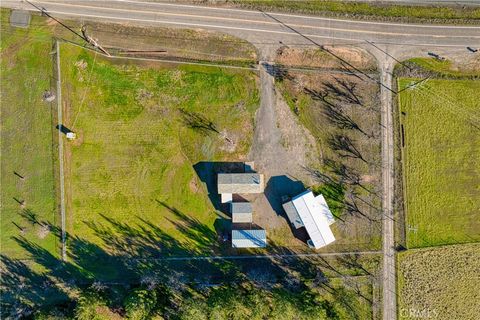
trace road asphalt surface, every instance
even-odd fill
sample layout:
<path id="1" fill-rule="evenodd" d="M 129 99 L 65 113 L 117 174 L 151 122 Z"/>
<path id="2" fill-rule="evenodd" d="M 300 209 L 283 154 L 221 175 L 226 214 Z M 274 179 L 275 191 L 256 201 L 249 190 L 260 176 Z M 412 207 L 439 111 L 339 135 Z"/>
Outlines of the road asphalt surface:
<path id="1" fill-rule="evenodd" d="M 30 1 L 35 5 L 45 8 L 52 16 L 79 18 L 95 20 L 125 22 L 137 24 L 192 28 L 203 28 L 216 30 L 236 35 L 246 39 L 255 44 L 275 44 L 279 41 L 290 44 L 311 44 L 299 36 L 284 24 L 315 40 L 334 44 L 349 43 L 362 43 L 367 40 L 380 44 L 435 46 L 458 46 L 463 47 L 480 42 L 480 26 L 456 26 L 413 24 L 404 24 L 384 22 L 356 21 L 278 13 L 269 13 L 245 10 L 173 4 L 174 3 L 145 2 L 125 0 L 109 1 L 79 1 Z M 2 0 L 1 5 L 6 7 L 36 10 L 29 4 L 20 0 Z"/>
<path id="2" fill-rule="evenodd" d="M 383 319 L 392 320 L 397 318 L 396 302 L 393 203 L 394 187 L 394 161 L 392 93 L 385 87 L 391 87 L 393 64 L 390 57 L 367 45 L 366 41 L 373 42 L 391 54 L 407 50 L 412 55 L 421 47 L 423 51 L 430 50 L 460 49 L 469 46 L 476 47 L 480 46 L 480 26 L 459 26 L 391 23 L 387 22 L 357 21 L 282 13 L 270 13 L 237 9 L 206 7 L 168 3 L 158 3 L 124 0 L 111 1 L 31 1 L 36 5 L 44 8 L 55 17 L 66 17 L 85 20 L 108 21 L 150 26 L 157 26 L 207 29 L 227 33 L 244 39 L 254 44 L 259 50 L 262 60 L 268 60 L 280 45 L 300 45 L 311 46 L 314 42 L 320 45 L 360 45 L 376 56 L 381 73 L 380 77 L 383 85 L 381 89 L 382 117 L 382 144 L 383 220 Z M 262 98 L 267 98 L 262 103 L 259 112 L 269 119 L 274 119 L 272 114 L 273 94 L 273 82 L 270 76 L 261 70 Z M 29 3 L 17 0 L 2 0 L 1 5 L 5 7 L 36 11 Z M 261 140 L 270 135 L 262 132 Z"/>

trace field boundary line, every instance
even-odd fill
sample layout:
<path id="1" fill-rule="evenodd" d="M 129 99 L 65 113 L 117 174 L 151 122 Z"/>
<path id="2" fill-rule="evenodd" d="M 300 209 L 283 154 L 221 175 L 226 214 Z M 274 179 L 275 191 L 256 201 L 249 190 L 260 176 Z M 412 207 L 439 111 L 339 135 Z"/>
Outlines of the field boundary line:
<path id="1" fill-rule="evenodd" d="M 56 39 L 56 46 L 57 80 L 57 112 L 58 116 L 57 120 L 58 124 L 59 146 L 59 168 L 60 190 L 60 200 L 61 222 L 61 238 L 62 248 L 61 257 L 63 261 L 66 261 L 66 224 L 65 193 L 64 176 L 63 139 L 62 135 L 63 119 L 61 88 L 60 56 L 60 42 Z"/>
<path id="2" fill-rule="evenodd" d="M 287 254 L 275 254 L 253 255 L 237 255 L 223 256 L 219 255 L 205 256 L 186 256 L 176 257 L 146 258 L 132 258 L 129 260 L 140 261 L 178 261 L 201 260 L 230 260 L 253 259 L 283 258 L 296 257 L 314 257 L 335 256 L 350 255 L 354 254 L 365 255 L 381 254 L 383 252 L 379 250 L 377 251 L 362 251 L 342 252 L 320 253 L 309 253 Z"/>
<path id="3" fill-rule="evenodd" d="M 402 172 L 402 188 L 403 200 L 404 220 L 405 246 L 408 250 L 408 234 L 409 230 L 408 221 L 408 208 L 407 193 L 408 193 L 407 189 L 406 168 L 406 156 L 407 138 L 406 129 L 404 126 L 403 137 L 402 134 L 402 127 L 403 123 L 402 118 L 402 102 L 400 94 L 397 95 L 398 107 L 397 114 L 400 132 L 399 140 L 404 139 L 404 146 L 400 141 L 400 155 L 401 159 L 400 160 Z M 396 79 L 397 84 L 397 88 L 400 89 L 400 79 L 398 76 Z"/>
<path id="4" fill-rule="evenodd" d="M 150 58 L 132 57 L 128 57 L 112 55 L 108 56 L 102 52 L 97 51 L 91 48 L 78 44 L 74 42 L 62 39 L 62 41 L 75 46 L 97 53 L 101 55 L 106 58 L 117 59 L 131 60 L 144 61 L 164 63 L 180 64 L 191 65 L 197 65 L 201 66 L 214 67 L 236 69 L 256 71 L 259 71 L 259 67 L 258 62 L 251 62 L 257 66 L 255 67 L 246 67 L 230 65 L 225 64 L 207 63 L 191 61 L 181 61 L 169 59 L 158 59 Z"/>

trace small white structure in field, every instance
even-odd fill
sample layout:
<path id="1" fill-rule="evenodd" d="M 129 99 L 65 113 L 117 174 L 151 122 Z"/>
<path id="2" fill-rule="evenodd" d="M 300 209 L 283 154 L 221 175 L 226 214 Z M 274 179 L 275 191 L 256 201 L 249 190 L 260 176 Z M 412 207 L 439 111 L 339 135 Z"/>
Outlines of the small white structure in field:
<path id="1" fill-rule="evenodd" d="M 329 226 L 334 222 L 334 218 L 323 196 L 323 195 L 314 196 L 312 191 L 307 190 L 283 205 L 288 217 L 295 229 L 305 227 L 305 228 L 310 237 L 308 244 L 316 249 L 323 247 L 335 241 L 335 238 Z"/>
<path id="2" fill-rule="evenodd" d="M 232 230 L 232 248 L 262 248 L 266 247 L 267 243 L 266 235 L 266 231 L 262 229 L 255 230 Z"/>
<path id="3" fill-rule="evenodd" d="M 76 139 L 76 135 L 75 133 L 70 131 L 71 132 L 67 132 L 66 134 L 66 138 L 69 140 L 74 140 Z"/>

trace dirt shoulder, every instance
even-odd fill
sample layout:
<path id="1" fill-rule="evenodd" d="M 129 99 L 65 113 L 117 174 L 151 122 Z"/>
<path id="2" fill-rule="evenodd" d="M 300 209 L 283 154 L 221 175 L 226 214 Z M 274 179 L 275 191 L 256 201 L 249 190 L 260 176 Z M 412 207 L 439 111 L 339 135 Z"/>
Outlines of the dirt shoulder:
<path id="1" fill-rule="evenodd" d="M 322 49 L 318 48 L 300 48 L 284 46 L 277 51 L 276 63 L 281 65 L 290 67 L 307 68 L 334 69 L 345 70 L 350 66 L 354 67 L 361 70 L 370 70 L 372 71 L 376 69 L 376 62 L 373 56 L 369 55 L 366 51 L 360 48 L 350 47 L 338 47 L 326 46 Z"/>
<path id="2" fill-rule="evenodd" d="M 119 56 L 177 60 L 197 62 L 214 62 L 244 66 L 256 63 L 257 55 L 255 47 L 247 41 L 226 34 L 200 29 L 187 29 L 156 27 L 146 27 L 117 23 L 106 23 L 89 21 L 85 26 L 87 35 L 94 39 L 112 54 Z M 48 23 L 54 27 L 55 36 L 84 45 L 83 41 L 52 20 Z M 77 21 L 65 21 L 73 30 L 80 31 L 82 24 Z"/>

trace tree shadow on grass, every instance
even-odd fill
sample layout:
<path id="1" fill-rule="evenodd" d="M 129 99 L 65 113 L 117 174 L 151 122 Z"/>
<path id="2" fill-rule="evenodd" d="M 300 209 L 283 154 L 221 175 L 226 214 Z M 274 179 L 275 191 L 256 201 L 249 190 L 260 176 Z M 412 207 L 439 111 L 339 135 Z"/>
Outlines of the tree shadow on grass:
<path id="1" fill-rule="evenodd" d="M 192 242 L 199 246 L 212 246 L 216 238 L 216 232 L 200 221 L 163 202 L 158 203 L 169 210 L 177 219 L 170 222 L 186 237 L 187 241 L 180 241 L 170 236 L 160 227 L 140 217 L 133 225 L 118 221 L 102 214 L 98 222 L 88 224 L 98 240 L 94 242 L 75 235 L 67 235 L 68 243 L 68 257 L 65 261 L 36 244 L 21 237 L 14 238 L 29 254 L 32 265 L 2 256 L 2 288 L 7 288 L 2 291 L 2 315 L 22 314 L 27 315 L 39 308 L 47 306 L 54 296 L 54 304 L 60 301 L 71 303 L 69 296 L 73 290 L 84 290 L 94 283 L 103 283 L 107 285 L 121 285 L 127 288 L 143 285 L 147 283 L 163 283 L 175 296 L 186 297 L 191 295 L 191 290 L 203 290 L 213 285 L 237 285 L 246 281 L 254 286 L 277 294 L 301 296 L 307 295 L 320 299 L 316 292 L 304 280 L 319 277 L 323 279 L 320 286 L 329 286 L 328 277 L 315 265 L 305 257 L 285 256 L 295 254 L 287 248 L 271 245 L 272 256 L 261 258 L 224 259 L 217 256 L 209 258 L 191 246 Z M 61 233 L 57 227 L 49 225 L 50 231 L 60 239 Z M 48 224 L 48 222 L 32 219 L 35 223 Z"/>

